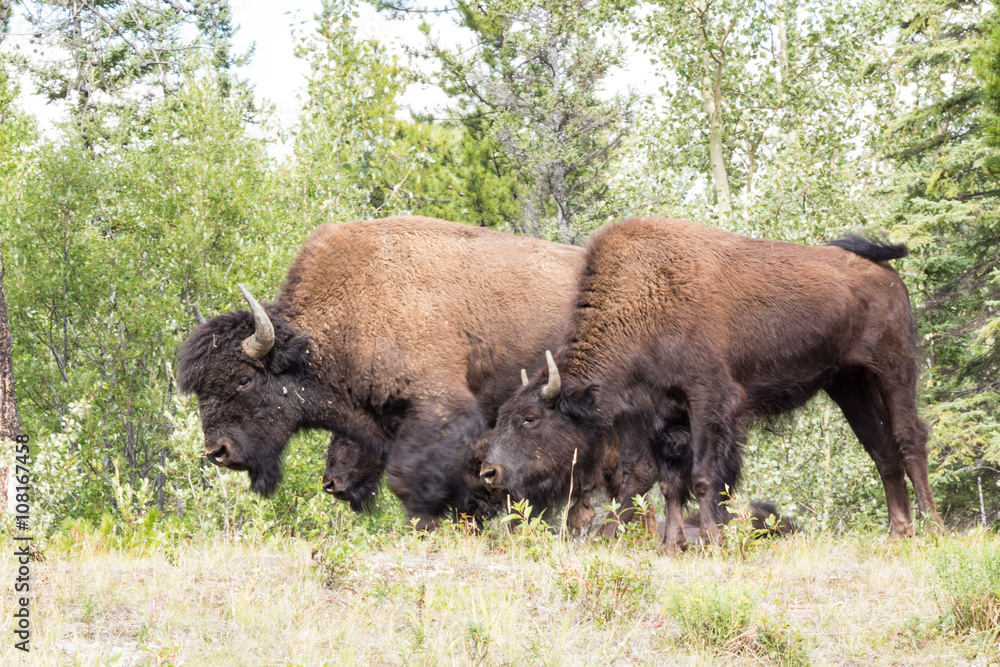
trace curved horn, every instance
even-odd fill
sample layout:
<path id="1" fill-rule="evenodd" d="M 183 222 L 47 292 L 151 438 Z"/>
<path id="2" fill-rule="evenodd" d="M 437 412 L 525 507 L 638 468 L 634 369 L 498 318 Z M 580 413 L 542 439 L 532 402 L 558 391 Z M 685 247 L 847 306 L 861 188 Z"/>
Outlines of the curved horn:
<path id="1" fill-rule="evenodd" d="M 206 320 L 200 311 L 197 306 L 193 306 L 193 310 L 196 320 L 197 324 L 205 324 Z"/>
<path id="2" fill-rule="evenodd" d="M 522 386 L 525 386 L 529 384 L 529 381 L 528 376 L 525 369 L 521 368 L 521 376 Z"/>
<path id="3" fill-rule="evenodd" d="M 555 398 L 559 395 L 561 388 L 561 381 L 559 371 L 555 363 L 552 355 L 550 351 L 546 350 L 546 360 L 548 368 L 548 374 L 549 376 L 547 384 L 543 387 L 541 393 L 543 398 L 551 400 Z"/>
<path id="4" fill-rule="evenodd" d="M 243 341 L 242 348 L 248 356 L 259 359 L 264 357 L 273 347 L 275 339 L 273 326 L 264 310 L 243 285 L 239 283 L 238 287 L 249 305 L 255 321 L 255 332 Z"/>

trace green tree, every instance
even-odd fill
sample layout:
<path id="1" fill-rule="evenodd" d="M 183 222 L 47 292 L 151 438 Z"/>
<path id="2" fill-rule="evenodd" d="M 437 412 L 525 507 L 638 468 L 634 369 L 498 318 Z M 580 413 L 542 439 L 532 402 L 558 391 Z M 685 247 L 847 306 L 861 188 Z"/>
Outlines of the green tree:
<path id="1" fill-rule="evenodd" d="M 689 199 L 702 216 L 714 213 L 721 225 L 738 231 L 800 241 L 821 241 L 845 228 L 867 223 L 878 211 L 869 182 L 876 165 L 862 151 L 873 123 L 891 98 L 889 82 L 871 65 L 884 60 L 883 36 L 895 12 L 894 3 L 799 0 L 748 2 L 725 0 L 661 0 L 639 15 L 637 38 L 661 69 L 664 79 L 659 158 L 670 169 L 700 173 L 704 183 L 701 201 Z"/>
<path id="2" fill-rule="evenodd" d="M 890 219 L 894 233 L 909 241 L 912 255 L 907 265 L 915 298 L 924 305 L 920 333 L 928 364 L 924 388 L 933 425 L 933 447 L 939 462 L 936 482 L 943 495 L 943 510 L 995 522 L 1000 510 L 995 486 L 1000 478 L 1000 397 L 997 305 L 1000 301 L 1000 276 L 997 272 L 1000 242 L 1000 176 L 997 172 L 997 57 L 1000 47 L 993 10 L 981 3 L 929 0 L 910 7 L 901 20 L 896 57 L 890 62 L 906 94 L 901 100 L 902 111 L 884 136 L 883 153 L 894 165 L 890 192 L 896 203 Z"/>
<path id="3" fill-rule="evenodd" d="M 630 95 L 607 96 L 604 90 L 613 67 L 624 65 L 625 49 L 608 20 L 610 15 L 598 0 L 545 0 L 537 3 L 517 0 L 491 0 L 485 3 L 456 2 L 450 9 L 458 25 L 472 33 L 472 48 L 447 48 L 428 33 L 428 45 L 423 55 L 439 67 L 434 79 L 455 102 L 466 131 L 462 158 L 468 171 L 463 188 L 473 217 L 490 226 L 508 226 L 516 232 L 581 244 L 589 232 L 621 211 L 619 204 L 610 200 L 608 183 L 611 167 L 631 126 L 636 99 Z"/>
<path id="4" fill-rule="evenodd" d="M 299 192 L 296 200 L 307 217 L 316 224 L 332 219 L 374 216 L 407 209 L 407 202 L 414 198 L 407 185 L 413 174 L 430 157 L 425 151 L 433 142 L 429 136 L 418 137 L 397 118 L 397 97 L 406 85 L 408 73 L 376 40 L 359 40 L 353 20 L 358 16 L 352 3 L 340 0 L 324 0 L 321 13 L 316 16 L 316 31 L 302 39 L 296 47 L 296 55 L 309 61 L 307 96 L 295 137 L 295 177 Z"/>

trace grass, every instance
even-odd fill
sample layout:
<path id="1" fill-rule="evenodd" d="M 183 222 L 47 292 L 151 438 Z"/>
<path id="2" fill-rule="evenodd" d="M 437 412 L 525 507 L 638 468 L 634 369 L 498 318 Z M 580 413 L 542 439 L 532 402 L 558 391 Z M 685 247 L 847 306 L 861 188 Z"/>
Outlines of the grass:
<path id="1" fill-rule="evenodd" d="M 0 664 L 85 665 L 366 665 L 963 664 L 987 665 L 998 662 L 996 626 L 999 538 L 983 532 L 889 542 L 880 534 L 802 535 L 731 549 L 693 550 L 679 557 L 663 557 L 651 546 L 625 541 L 565 542 L 527 521 L 515 533 L 494 525 L 478 533 L 458 524 L 424 536 L 397 524 L 392 530 L 347 521 L 322 539 L 203 537 L 185 536 L 132 547 L 103 528 L 75 529 L 52 541 L 44 561 L 33 563 L 33 632 L 30 662 L 13 649 L 10 633 L 0 648 Z M 4 584 L 2 615 L 10 620 L 15 599 L 11 585 Z M 9 559 L 4 560 L 2 577 L 14 580 Z"/>

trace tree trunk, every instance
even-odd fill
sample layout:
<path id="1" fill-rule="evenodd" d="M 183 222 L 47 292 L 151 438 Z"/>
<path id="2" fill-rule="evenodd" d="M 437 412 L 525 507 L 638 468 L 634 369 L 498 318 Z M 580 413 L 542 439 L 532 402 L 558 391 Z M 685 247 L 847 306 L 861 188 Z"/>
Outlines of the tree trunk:
<path id="1" fill-rule="evenodd" d="M 702 66 L 703 70 L 702 87 L 703 108 L 709 119 L 709 152 L 711 171 L 717 197 L 719 219 L 721 223 L 725 224 L 732 210 L 731 196 L 724 153 L 721 113 L 722 92 L 721 87 L 721 78 L 723 67 L 721 63 L 713 70 L 708 50 L 702 52 Z"/>
<path id="2" fill-rule="evenodd" d="M 0 241 L 0 499 L 2 499 L 4 509 L 12 509 L 13 456 L 15 449 L 15 438 L 23 433 L 17 411 L 12 360 L 12 341 L 6 308 L 5 294 L 3 288 L 4 267 L 2 252 L 2 241 Z"/>

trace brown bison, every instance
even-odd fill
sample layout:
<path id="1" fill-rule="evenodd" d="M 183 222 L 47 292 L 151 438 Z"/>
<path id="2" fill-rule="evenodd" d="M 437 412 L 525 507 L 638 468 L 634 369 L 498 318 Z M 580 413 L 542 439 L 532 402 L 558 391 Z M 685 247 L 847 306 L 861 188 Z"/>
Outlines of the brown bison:
<path id="1" fill-rule="evenodd" d="M 561 325 L 569 313 L 583 254 L 581 249 L 428 218 L 406 217 L 320 226 L 302 247 L 275 302 L 262 307 L 243 291 L 253 313 L 234 311 L 210 319 L 193 330 L 179 354 L 179 387 L 198 396 L 207 457 L 218 466 L 248 471 L 253 491 L 269 495 L 279 483 L 281 455 L 292 435 L 301 429 L 318 428 L 332 431 L 331 446 L 353 441 L 359 458 L 375 476 L 354 493 L 361 502 L 385 467 L 390 490 L 399 496 L 409 515 L 428 525 L 449 507 L 471 514 L 478 510 L 476 490 L 465 471 L 471 444 L 488 427 L 500 404 L 517 389 L 521 367 L 540 362 L 544 350 L 557 342 Z"/>
<path id="2" fill-rule="evenodd" d="M 738 476 L 743 429 L 748 418 L 778 414 L 799 407 L 822 389 L 839 405 L 860 441 L 875 462 L 886 491 L 891 536 L 912 535 L 911 508 L 904 475 L 911 479 L 920 511 L 941 526 L 928 480 L 927 432 L 915 409 L 916 349 L 912 315 L 905 286 L 886 261 L 906 256 L 906 247 L 876 244 L 854 236 L 821 248 L 749 238 L 680 220 L 629 220 L 605 227 L 589 243 L 575 303 L 557 359 L 501 407 L 481 478 L 517 496 L 555 497 L 570 485 L 569 459 L 577 454 L 576 476 L 595 476 L 610 447 L 619 451 L 625 476 L 634 462 L 655 459 L 672 476 L 660 477 L 667 504 L 665 548 L 671 550 L 685 546 L 681 507 L 690 489 L 699 503 L 701 539 L 711 543 L 719 541 L 720 493 Z M 650 434 L 686 418 L 691 434 L 658 449 Z M 690 460 L 690 474 L 676 473 Z"/>

